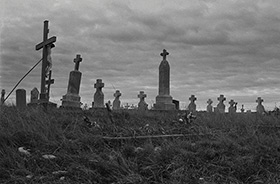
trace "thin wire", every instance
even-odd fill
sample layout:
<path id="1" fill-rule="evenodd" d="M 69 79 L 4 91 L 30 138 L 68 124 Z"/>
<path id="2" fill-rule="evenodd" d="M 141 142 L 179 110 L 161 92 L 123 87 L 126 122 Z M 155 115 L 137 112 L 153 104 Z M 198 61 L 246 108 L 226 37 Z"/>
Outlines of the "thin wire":
<path id="1" fill-rule="evenodd" d="M 42 61 L 42 59 L 40 59 L 26 74 L 21 78 L 11 91 L 3 101 L 2 104 L 4 104 L 4 103 L 15 89 L 26 76 Z"/>

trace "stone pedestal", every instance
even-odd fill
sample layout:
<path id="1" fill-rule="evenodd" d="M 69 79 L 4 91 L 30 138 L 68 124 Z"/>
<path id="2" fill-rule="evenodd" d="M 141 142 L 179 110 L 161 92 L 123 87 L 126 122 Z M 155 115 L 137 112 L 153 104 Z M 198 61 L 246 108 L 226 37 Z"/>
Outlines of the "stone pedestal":
<path id="1" fill-rule="evenodd" d="M 21 110 L 25 109 L 26 107 L 26 90 L 24 89 L 17 89 L 16 92 L 16 107 Z"/>
<path id="2" fill-rule="evenodd" d="M 62 100 L 62 106 L 60 107 L 67 108 L 80 108 L 82 104 L 80 101 L 81 97 L 79 96 L 79 92 L 81 80 L 81 76 L 82 74 L 80 71 L 76 70 L 70 72 L 68 87 L 67 94 L 63 96 L 61 100 Z"/>
<path id="3" fill-rule="evenodd" d="M 175 105 L 176 104 L 172 103 L 172 96 L 170 96 L 170 67 L 168 61 L 166 60 L 166 56 L 170 54 L 168 53 L 164 48 L 163 53 L 159 54 L 164 57 L 159 67 L 159 94 L 156 98 L 156 103 L 153 107 L 157 110 L 175 110 Z"/>

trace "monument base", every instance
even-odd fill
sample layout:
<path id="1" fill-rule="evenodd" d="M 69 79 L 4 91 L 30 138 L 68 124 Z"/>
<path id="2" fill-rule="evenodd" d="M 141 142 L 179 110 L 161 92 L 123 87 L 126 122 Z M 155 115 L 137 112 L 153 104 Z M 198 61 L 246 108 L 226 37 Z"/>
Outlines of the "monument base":
<path id="1" fill-rule="evenodd" d="M 172 97 L 169 95 L 158 95 L 156 98 L 156 104 L 154 104 L 154 108 L 157 110 L 175 110 L 175 105 L 172 101 Z"/>
<path id="2" fill-rule="evenodd" d="M 66 96 L 65 94 L 61 100 L 62 100 L 62 105 L 61 107 L 79 108 L 81 107 L 82 103 L 81 104 L 80 99 L 81 97 L 79 95 L 75 94 L 66 94 Z"/>
<path id="3" fill-rule="evenodd" d="M 57 104 L 49 101 L 43 100 L 39 100 L 38 103 L 39 106 L 42 106 L 46 109 L 50 109 L 57 108 Z M 31 106 L 34 107 L 36 107 L 36 105 Z"/>

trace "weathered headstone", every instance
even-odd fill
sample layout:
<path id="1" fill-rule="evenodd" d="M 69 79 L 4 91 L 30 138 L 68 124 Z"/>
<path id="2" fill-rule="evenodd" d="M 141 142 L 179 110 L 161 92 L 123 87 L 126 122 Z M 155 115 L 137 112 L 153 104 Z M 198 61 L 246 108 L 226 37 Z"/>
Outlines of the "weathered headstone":
<path id="1" fill-rule="evenodd" d="M 103 86 L 104 88 L 104 83 L 102 83 L 102 79 L 97 79 L 95 85 L 94 83 L 94 88 L 96 88 L 96 91 L 94 95 L 94 102 L 92 106 L 92 107 L 97 108 L 104 108 L 104 93 L 102 91 Z"/>
<path id="2" fill-rule="evenodd" d="M 35 87 L 31 90 L 30 103 L 38 103 L 39 95 L 39 90 Z"/>
<path id="3" fill-rule="evenodd" d="M 212 105 L 213 101 L 210 99 L 208 99 L 207 103 L 208 103 L 207 107 L 207 111 L 208 113 L 212 113 L 213 111 L 213 106 Z"/>
<path id="4" fill-rule="evenodd" d="M 120 109 L 120 105 L 121 103 L 119 99 L 121 95 L 120 91 L 119 90 L 115 90 L 117 91 L 114 93 L 115 100 L 114 98 L 113 105 L 113 110 L 117 110 Z"/>
<path id="5" fill-rule="evenodd" d="M 198 99 L 194 96 L 196 95 L 191 95 L 191 97 L 189 97 L 190 103 L 188 106 L 188 110 L 193 113 L 197 112 L 196 111 L 196 106 L 195 101 Z"/>
<path id="6" fill-rule="evenodd" d="M 43 104 L 48 104 L 49 100 L 49 92 L 50 86 L 49 86 L 52 82 L 49 76 L 51 70 L 50 70 L 52 65 L 51 58 L 51 47 L 52 49 L 55 45 L 52 43 L 56 42 L 56 37 L 54 36 L 50 38 L 48 38 L 49 29 L 48 28 L 48 23 L 47 19 L 44 23 L 43 42 L 40 43 L 36 45 L 35 49 L 38 50 L 43 49 L 42 60 L 41 80 L 41 84 L 40 103 Z M 52 103 L 52 106 L 56 106 L 57 105 Z M 48 79 L 50 81 L 47 83 Z"/>
<path id="7" fill-rule="evenodd" d="M 244 105 L 242 103 L 242 108 L 240 109 L 241 113 L 244 113 L 245 112 Z"/>
<path id="8" fill-rule="evenodd" d="M 79 95 L 80 86 L 82 73 L 79 70 L 79 64 L 82 60 L 81 56 L 80 55 L 76 55 L 76 57 L 74 60 L 75 65 L 74 70 L 70 72 L 68 85 L 67 94 L 63 96 L 62 101 L 62 107 L 67 108 L 80 108 L 82 103 L 80 101 L 81 97 Z"/>
<path id="9" fill-rule="evenodd" d="M 217 112 L 221 113 L 225 113 L 225 106 L 223 102 L 227 99 L 224 97 L 225 96 L 221 94 L 220 97 L 217 98 L 219 102 L 217 106 Z"/>
<path id="10" fill-rule="evenodd" d="M 262 102 L 265 101 L 260 97 L 258 97 L 256 101 L 258 104 L 256 108 L 257 113 L 262 114 L 265 112 L 265 109 L 263 105 L 262 106 Z"/>
<path id="11" fill-rule="evenodd" d="M 168 53 L 164 48 L 163 53 L 160 54 L 163 58 L 159 67 L 159 93 L 157 97 L 156 98 L 156 104 L 154 105 L 155 109 L 160 110 L 173 110 L 175 109 L 175 105 L 172 102 L 172 96 L 170 96 L 170 67 L 168 61 L 166 60 L 166 56 L 170 54 Z"/>
<path id="12" fill-rule="evenodd" d="M 138 98 L 140 98 L 140 102 L 138 104 L 138 110 L 140 111 L 144 111 L 148 109 L 148 105 L 145 101 L 145 98 L 148 96 L 143 92 L 145 91 L 140 91 L 138 95 Z"/>
<path id="13" fill-rule="evenodd" d="M 178 100 L 173 99 L 172 102 L 175 106 L 176 111 L 177 110 L 180 110 L 180 101 Z"/>
<path id="14" fill-rule="evenodd" d="M 237 107 L 237 102 L 235 102 L 232 98 L 229 103 L 230 105 L 229 109 L 228 107 L 228 111 L 231 115 L 232 114 L 236 113 Z"/>
<path id="15" fill-rule="evenodd" d="M 16 92 L 16 107 L 21 110 L 24 110 L 26 107 L 26 90 L 24 89 L 17 89 Z"/>
<path id="16" fill-rule="evenodd" d="M 5 95 L 5 89 L 2 89 L 1 94 L 1 104 L 0 105 L 4 105 Z"/>

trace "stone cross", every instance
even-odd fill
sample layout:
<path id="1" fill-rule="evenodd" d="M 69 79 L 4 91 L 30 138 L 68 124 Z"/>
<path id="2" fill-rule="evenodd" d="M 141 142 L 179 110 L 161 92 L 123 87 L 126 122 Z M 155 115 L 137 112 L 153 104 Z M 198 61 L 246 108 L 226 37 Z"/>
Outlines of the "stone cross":
<path id="1" fill-rule="evenodd" d="M 1 104 L 0 105 L 4 104 L 5 96 L 5 89 L 2 89 L 1 94 Z"/>
<path id="2" fill-rule="evenodd" d="M 225 113 L 225 105 L 222 103 L 227 99 L 224 97 L 225 96 L 221 94 L 220 97 L 217 98 L 219 102 L 217 106 L 217 111 L 220 113 Z"/>
<path id="3" fill-rule="evenodd" d="M 244 108 L 244 105 L 242 103 L 242 108 L 240 109 L 243 114 L 245 110 Z"/>
<path id="4" fill-rule="evenodd" d="M 31 90 L 31 94 L 30 103 L 38 103 L 39 92 L 37 88 L 36 87 Z"/>
<path id="5" fill-rule="evenodd" d="M 35 49 L 38 50 L 39 50 L 43 48 L 42 64 L 41 77 L 41 89 L 40 100 L 47 101 L 48 101 L 48 95 L 46 92 L 46 71 L 48 63 L 48 48 L 51 44 L 52 47 L 54 47 L 54 44 L 52 43 L 56 42 L 56 37 L 54 36 L 50 38 L 48 38 L 49 29 L 48 28 L 48 20 L 44 21 L 44 22 L 43 41 L 40 43 L 36 45 Z"/>
<path id="6" fill-rule="evenodd" d="M 79 70 L 79 63 L 82 62 L 82 59 L 80 54 L 77 54 L 75 59 L 74 60 L 75 65 L 74 70 Z"/>
<path id="7" fill-rule="evenodd" d="M 236 108 L 237 102 L 235 102 L 232 98 L 229 103 L 230 104 L 230 108 L 229 106 L 228 110 L 230 114 L 236 113 L 237 107 Z"/>
<path id="8" fill-rule="evenodd" d="M 103 86 L 104 88 L 104 83 L 102 83 L 102 79 L 97 79 L 95 85 L 94 83 L 94 88 L 96 88 L 96 91 L 94 95 L 94 100 L 93 107 L 102 108 L 104 108 L 104 95 L 102 91 Z"/>
<path id="9" fill-rule="evenodd" d="M 140 98 L 140 102 L 138 104 L 138 110 L 143 111 L 147 110 L 148 109 L 148 105 L 145 101 L 145 98 L 148 96 L 143 92 L 145 91 L 140 91 L 138 95 L 138 98 Z"/>
<path id="10" fill-rule="evenodd" d="M 190 102 L 191 101 L 189 105 L 188 106 L 188 110 L 193 113 L 197 112 L 196 111 L 196 106 L 195 101 L 198 99 L 194 96 L 196 95 L 191 95 L 191 97 L 189 97 Z"/>
<path id="11" fill-rule="evenodd" d="M 131 106 L 127 103 L 126 104 L 124 107 L 126 109 L 127 109 Z"/>
<path id="12" fill-rule="evenodd" d="M 262 102 L 265 101 L 260 97 L 258 97 L 256 101 L 258 104 L 256 108 L 257 112 L 257 113 L 262 114 L 265 112 L 265 109 L 263 105 L 262 106 Z"/>
<path id="13" fill-rule="evenodd" d="M 115 90 L 117 91 L 114 93 L 115 100 L 114 98 L 113 105 L 113 110 L 121 109 L 120 108 L 120 103 L 121 103 L 119 99 L 121 95 L 120 91 L 119 90 Z"/>
<path id="14" fill-rule="evenodd" d="M 49 99 L 50 89 L 50 85 L 53 84 L 54 84 L 54 79 L 51 79 L 52 71 L 52 70 L 49 71 L 48 80 L 46 82 L 47 88 L 46 92 L 47 96 L 47 99 Z"/>
<path id="15" fill-rule="evenodd" d="M 212 113 L 213 112 L 213 108 L 212 105 L 213 101 L 210 99 L 208 99 L 207 104 L 208 102 L 207 108 L 207 112 Z"/>
<path id="16" fill-rule="evenodd" d="M 163 60 L 166 60 L 166 56 L 170 54 L 164 49 L 163 48 L 163 52 L 159 55 L 163 57 Z"/>

